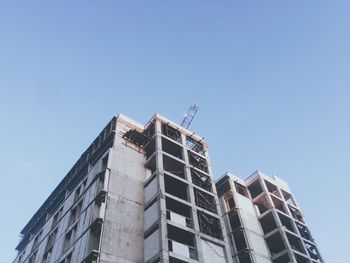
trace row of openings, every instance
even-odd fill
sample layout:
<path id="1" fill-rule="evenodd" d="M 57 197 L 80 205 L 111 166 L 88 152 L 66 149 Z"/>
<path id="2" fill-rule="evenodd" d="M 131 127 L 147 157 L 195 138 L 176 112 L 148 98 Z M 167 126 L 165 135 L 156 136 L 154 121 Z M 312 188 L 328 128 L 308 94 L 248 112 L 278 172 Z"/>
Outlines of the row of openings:
<path id="1" fill-rule="evenodd" d="M 193 224 L 192 211 L 191 207 L 187 205 L 166 196 L 167 219 L 178 224 L 191 228 L 193 228 Z M 219 239 L 223 238 L 221 223 L 219 219 L 208 214 L 202 211 L 197 211 L 197 216 L 199 224 L 200 230 L 203 233 L 215 238 Z"/>
<path id="2" fill-rule="evenodd" d="M 172 156 L 183 161 L 184 160 L 183 147 L 163 137 L 161 138 L 162 144 L 162 150 Z M 206 173 L 208 173 L 208 164 L 206 159 L 188 150 L 189 164 L 194 167 Z M 145 154 L 147 160 L 148 158 L 152 156 L 155 151 L 155 138 L 153 138 L 147 145 L 145 148 Z"/>
<path id="3" fill-rule="evenodd" d="M 170 194 L 175 196 L 186 201 L 189 201 L 188 184 L 177 179 L 169 175 L 165 174 L 164 177 L 165 187 L 165 191 Z M 213 213 L 217 214 L 217 205 L 214 196 L 205 192 L 195 188 L 194 190 L 195 200 L 196 205 L 200 207 Z"/>
<path id="4" fill-rule="evenodd" d="M 82 198 L 71 210 L 69 219 L 67 227 L 70 230 L 66 233 L 63 246 L 63 252 L 65 252 L 71 245 L 75 239 L 78 223 L 78 219 L 81 213 L 83 204 Z M 63 213 L 63 206 L 54 214 L 51 225 L 51 232 L 48 236 L 44 254 L 42 261 L 44 263 L 49 262 L 51 257 L 52 250 L 55 243 L 58 230 L 58 223 L 62 217 Z M 38 235 L 34 239 L 31 251 L 35 251 L 28 260 L 29 263 L 34 262 L 37 256 L 37 250 L 40 238 L 41 238 L 43 231 L 41 230 Z M 82 192 L 86 186 L 86 180 L 84 180 L 82 184 L 77 187 L 74 198 L 74 202 L 80 198 Z M 104 174 L 100 174 L 98 177 L 97 188 L 97 193 L 101 189 L 104 182 Z M 22 262 L 22 258 L 24 253 L 23 252 L 19 258 L 18 263 Z M 96 202 L 96 206 L 100 206 L 100 203 Z M 93 214 L 93 218 L 95 217 Z M 75 225 L 72 227 L 70 226 Z"/>
<path id="5" fill-rule="evenodd" d="M 186 180 L 185 164 L 177 160 L 166 155 L 162 155 L 163 159 L 163 167 L 165 171 L 177 176 L 181 178 Z M 209 176 L 191 167 L 190 172 L 193 184 L 207 191 L 212 192 L 212 182 Z M 156 170 L 156 162 L 155 157 L 152 157 L 146 164 L 146 168 L 151 170 L 152 175 Z"/>

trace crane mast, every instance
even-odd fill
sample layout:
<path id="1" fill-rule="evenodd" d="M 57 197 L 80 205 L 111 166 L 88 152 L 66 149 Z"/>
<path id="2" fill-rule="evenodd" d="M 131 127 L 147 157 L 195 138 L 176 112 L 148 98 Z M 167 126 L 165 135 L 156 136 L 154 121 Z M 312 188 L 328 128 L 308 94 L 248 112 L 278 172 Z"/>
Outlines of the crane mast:
<path id="1" fill-rule="evenodd" d="M 199 105 L 197 104 L 192 104 L 189 108 L 184 118 L 181 123 L 181 126 L 187 129 L 190 125 L 198 110 L 199 109 Z"/>

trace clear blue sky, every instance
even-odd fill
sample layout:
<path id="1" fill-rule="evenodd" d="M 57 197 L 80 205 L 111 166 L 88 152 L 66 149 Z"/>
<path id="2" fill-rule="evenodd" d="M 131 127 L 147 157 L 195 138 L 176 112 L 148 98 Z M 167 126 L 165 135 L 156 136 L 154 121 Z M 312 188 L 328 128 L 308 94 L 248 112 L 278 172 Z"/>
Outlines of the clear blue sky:
<path id="1" fill-rule="evenodd" d="M 288 181 L 296 196 L 327 263 L 348 263 L 349 225 L 350 93 L 350 1 L 297 0 L 289 1 L 272 0 L 240 1 L 236 0 L 208 1 L 183 0 L 173 1 L 0 1 L 0 155 L 2 188 L 0 192 L 2 203 L 0 254 L 0 262 L 10 262 L 14 257 L 19 233 L 22 228 L 94 138 L 115 113 L 121 112 L 145 124 L 156 111 L 179 122 L 192 101 L 202 106 L 190 128 L 206 138 L 216 178 L 227 170 L 245 178 L 258 169 L 270 175 L 274 174 Z"/>

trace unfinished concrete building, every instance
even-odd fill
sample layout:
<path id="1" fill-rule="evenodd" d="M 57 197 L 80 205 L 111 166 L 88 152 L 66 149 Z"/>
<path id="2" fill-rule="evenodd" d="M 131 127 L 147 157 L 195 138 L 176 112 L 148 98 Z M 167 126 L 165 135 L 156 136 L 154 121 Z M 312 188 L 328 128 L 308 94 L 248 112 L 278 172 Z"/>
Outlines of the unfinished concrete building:
<path id="1" fill-rule="evenodd" d="M 32 263 L 36 262 L 51 263 L 91 262 L 112 263 L 153 263 L 157 262 L 174 263 L 193 263 L 197 262 L 214 263 L 232 262 L 231 252 L 215 186 L 212 180 L 211 169 L 206 145 L 203 139 L 184 128 L 157 114 L 144 126 L 120 114 L 112 119 L 83 154 L 64 178 L 21 231 L 22 238 L 17 247 L 18 254 L 13 263 Z"/>
<path id="2" fill-rule="evenodd" d="M 246 263 L 266 263 L 270 262 L 277 263 L 323 263 L 323 261 L 299 207 L 287 183 L 277 177 L 269 177 L 257 171 L 245 180 L 243 180 L 231 174 L 227 173 L 216 182 L 217 191 L 223 211 L 231 247 L 231 251 L 234 258 L 235 262 Z"/>

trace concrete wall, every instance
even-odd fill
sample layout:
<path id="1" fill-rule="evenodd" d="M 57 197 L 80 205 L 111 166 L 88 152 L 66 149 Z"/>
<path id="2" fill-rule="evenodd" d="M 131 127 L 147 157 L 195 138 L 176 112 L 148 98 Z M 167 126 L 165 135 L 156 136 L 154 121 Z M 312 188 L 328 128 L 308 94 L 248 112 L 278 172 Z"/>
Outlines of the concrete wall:
<path id="1" fill-rule="evenodd" d="M 159 205 L 159 201 L 156 201 L 149 207 L 145 210 L 144 217 L 144 230 L 148 230 L 155 222 L 159 220 L 160 214 Z"/>
<path id="2" fill-rule="evenodd" d="M 107 262 L 134 263 L 143 261 L 143 244 L 144 238 L 143 234 L 144 206 L 144 201 L 143 184 L 146 179 L 146 170 L 144 166 L 144 160 L 143 153 L 130 144 L 128 145 L 125 140 L 120 137 L 117 131 L 117 138 L 110 154 L 110 175 L 108 187 L 108 196 L 106 204 L 107 207 L 104 220 L 101 248 L 101 262 Z M 117 129 L 121 131 L 127 128 L 121 124 L 117 124 Z"/>
<path id="3" fill-rule="evenodd" d="M 159 253 L 161 249 L 160 244 L 161 243 L 160 238 L 160 230 L 158 229 L 155 231 L 149 236 L 145 239 L 144 244 L 144 262 L 146 262 Z M 141 262 L 143 261 L 138 261 Z"/>

